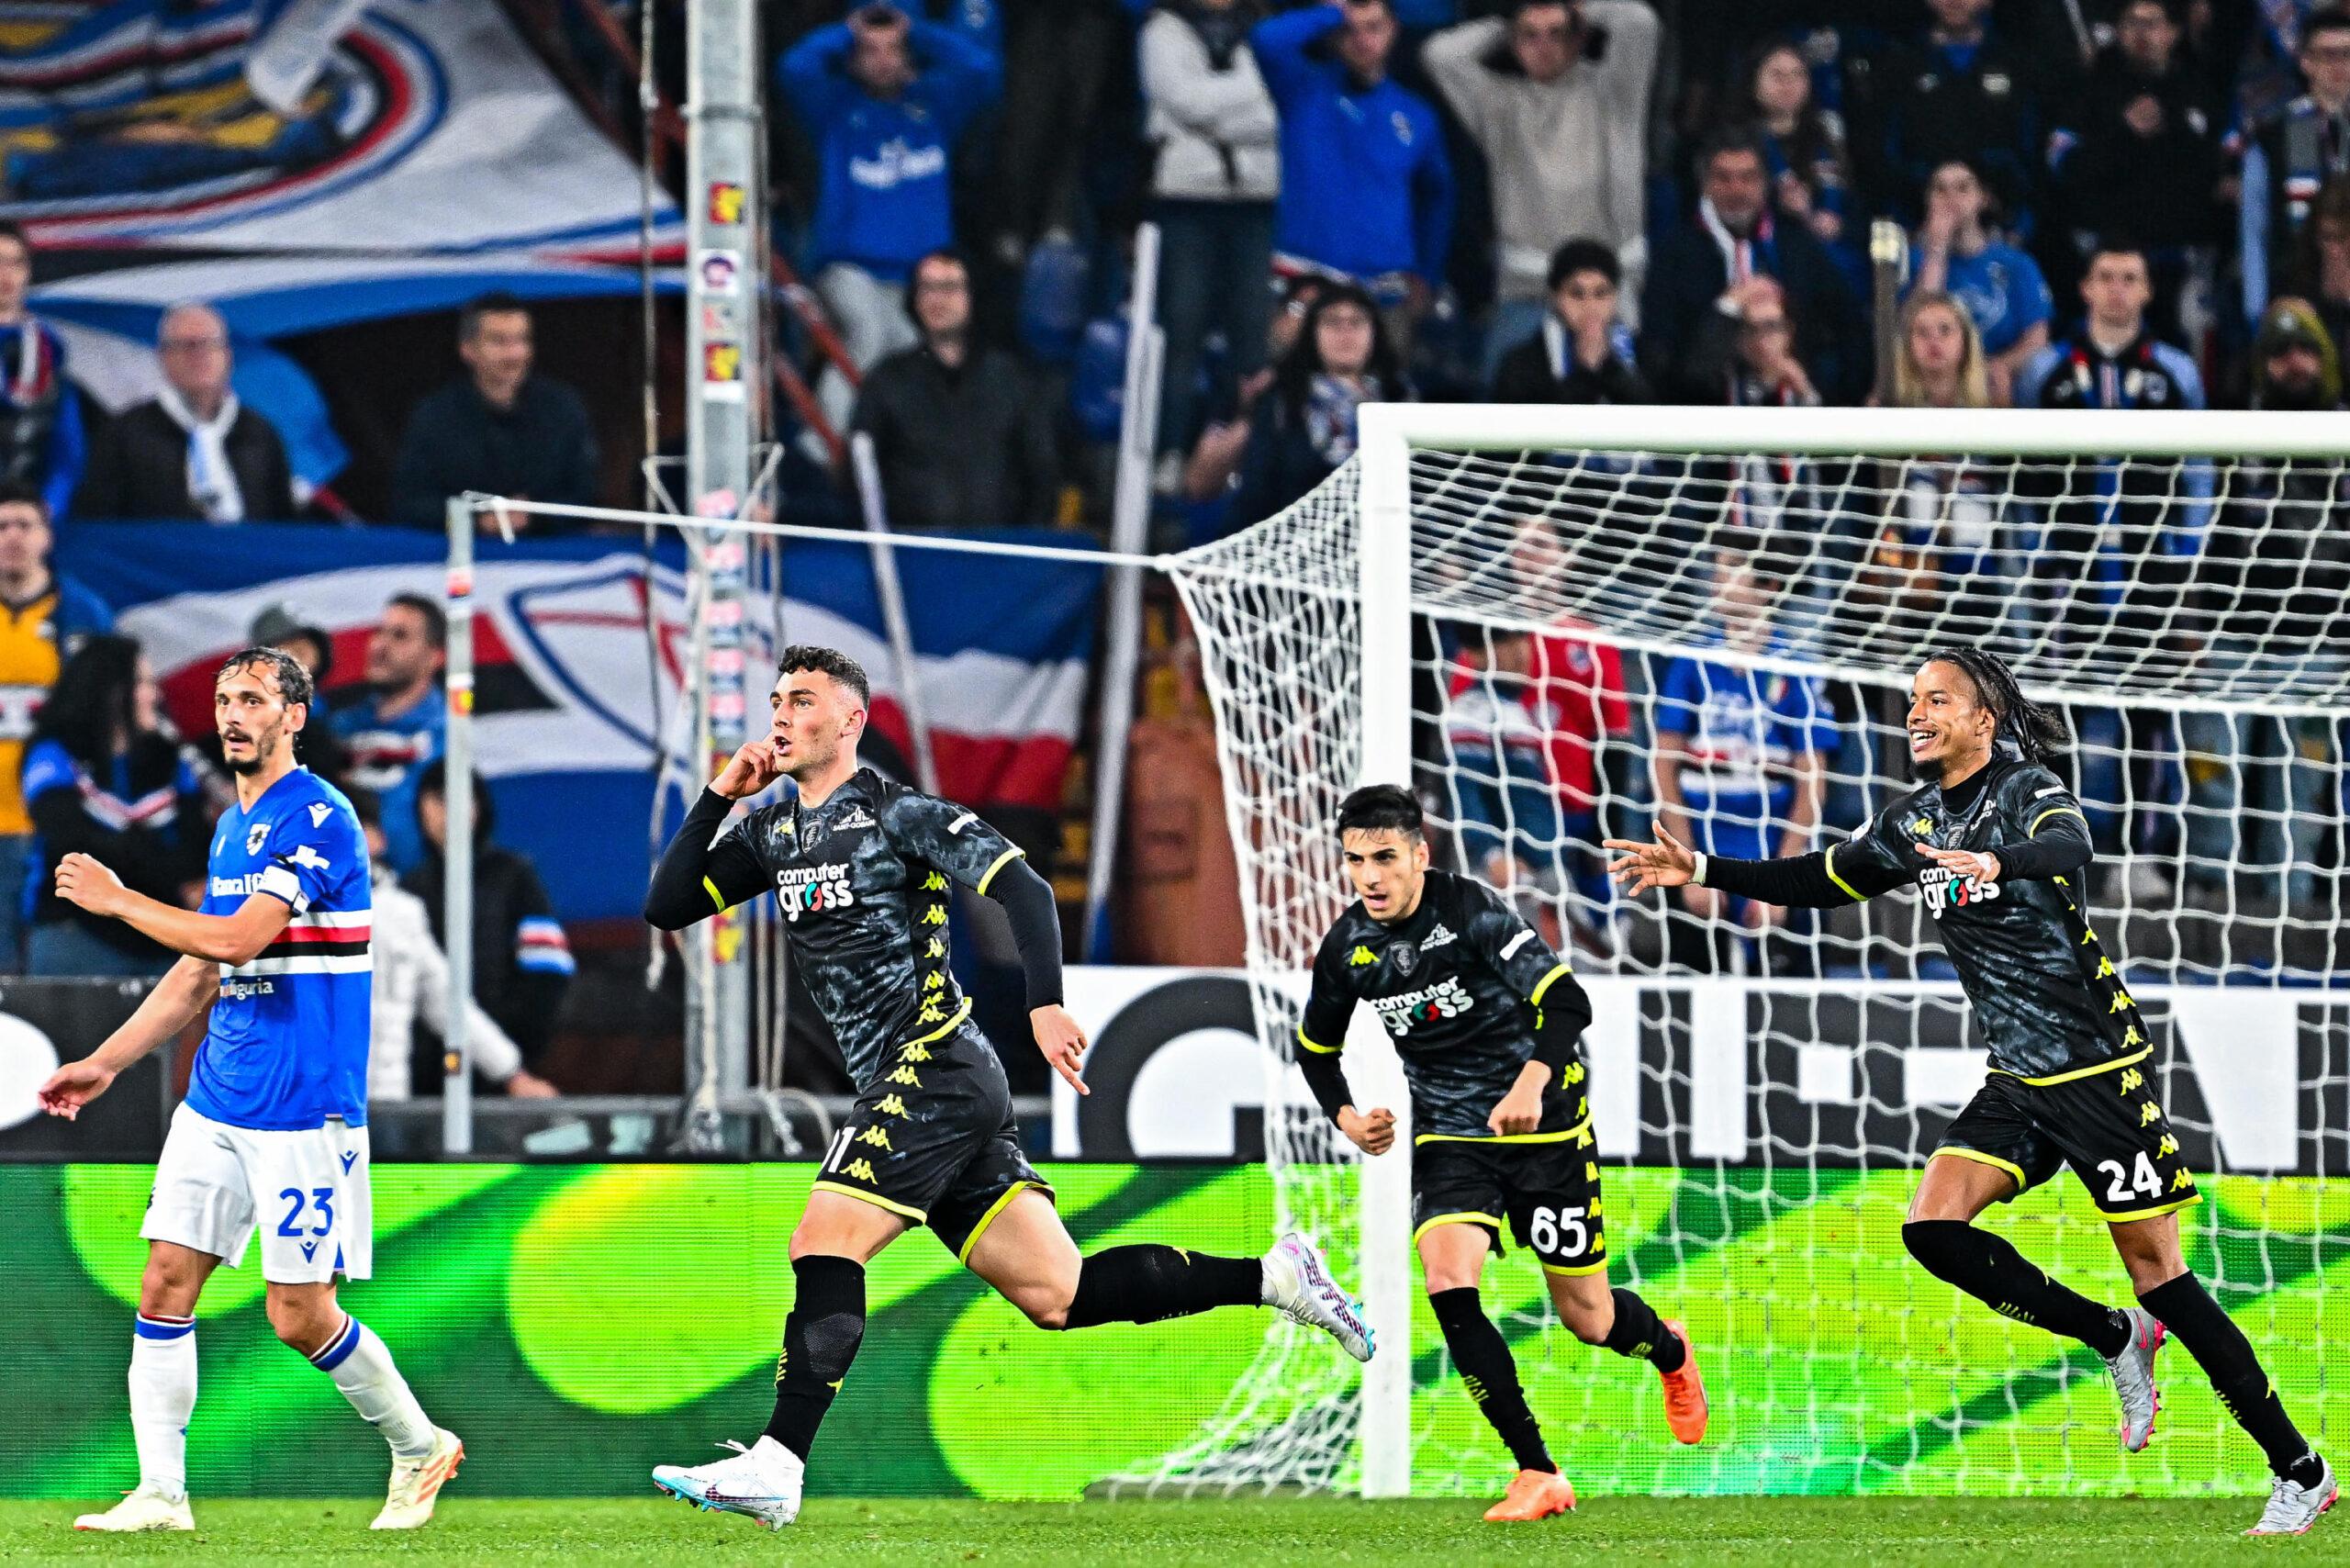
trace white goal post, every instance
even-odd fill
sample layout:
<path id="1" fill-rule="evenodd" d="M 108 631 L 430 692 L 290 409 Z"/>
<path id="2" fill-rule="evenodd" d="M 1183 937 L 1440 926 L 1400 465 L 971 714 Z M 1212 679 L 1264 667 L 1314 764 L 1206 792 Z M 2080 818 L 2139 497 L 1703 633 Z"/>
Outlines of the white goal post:
<path id="1" fill-rule="evenodd" d="M 1984 641 L 2000 649 L 2034 697 L 2061 704 L 2082 731 L 2082 751 L 2121 776 L 2119 864 L 2141 881 L 2119 888 L 2111 917 L 2142 946 L 2199 1151 L 2223 1170 L 2318 1183 L 2292 1197 L 2329 1213 L 2350 1132 L 2333 1083 L 2350 1070 L 2350 1025 L 2331 982 L 2343 927 L 2339 728 L 2350 714 L 2350 605 L 2316 606 L 2340 566 L 2317 537 L 2292 567 L 2302 513 L 2318 505 L 2350 527 L 2350 420 L 2334 414 L 1373 405 L 1361 409 L 1357 458 L 1307 498 L 1173 563 L 1206 655 L 1269 1070 L 1266 1144 L 1282 1224 L 1307 1223 L 1349 1241 L 1382 1353 L 1354 1384 L 1281 1327 L 1227 1409 L 1162 1468 L 1127 1479 L 1150 1488 L 1358 1488 L 1366 1496 L 1475 1486 L 1446 1466 L 1485 1432 L 1455 1412 L 1430 1413 L 1429 1378 L 1412 1355 L 1416 1282 L 1407 1155 L 1356 1163 L 1317 1127 L 1288 1059 L 1296 977 L 1345 897 L 1328 838 L 1337 799 L 1364 782 L 1418 782 L 1460 856 L 1469 702 L 1496 696 L 1500 643 L 1566 627 L 1651 671 L 1686 656 L 1876 695 L 1901 689 L 1930 647 Z M 1687 1174 L 1712 1163 L 1724 1204 L 1758 1202 L 1766 1222 L 1819 1224 L 1816 1202 L 1863 1192 L 1874 1225 L 1888 1186 L 1919 1163 L 1964 1039 L 1961 1002 L 1915 918 L 1866 912 L 1856 937 L 1821 924 L 1804 972 L 1749 968 L 1768 927 L 1595 909 L 1571 876 L 1528 864 L 1592 846 L 1556 825 L 1529 829 L 1522 816 L 1492 830 L 1525 882 L 1503 890 L 1584 941 L 1575 967 L 1595 981 L 1601 1139 L 1637 1194 L 1653 1147 Z M 1897 1478 L 1898 1422 L 1878 1432 L 1865 1377 L 1850 1379 L 1854 1448 L 1803 1477 L 1816 1490 L 2106 1486 L 2103 1471 L 2042 1451 L 2084 1423 L 2064 1400 L 2007 1394 L 2015 1420 L 1953 1417 L 1969 1437 L 2009 1444 L 2005 1466 L 1949 1460 L 1928 1430 L 1909 1443 L 1926 1477 Z M 2273 1052 L 2245 1071 L 2266 1088 L 2314 1092 L 2276 1157 L 2243 1087 L 2211 1068 L 2212 1002 L 2322 997 L 2323 1013 L 2301 1014 L 2321 1085 L 2281 1069 Z M 1798 1148 L 1781 1131 L 1771 1094 L 1835 1103 L 1812 1081 L 1707 1087 L 1729 1055 L 1748 1073 L 1747 1046 L 1706 1036 L 1707 1018 L 1760 1018 L 1752 1060 L 1857 1075 L 1849 1147 Z M 1918 1080 L 1886 1135 L 1869 1075 L 1885 1044 L 1806 1050 L 1817 1021 L 1839 1007 L 1894 1033 Z M 2009 1377 L 2030 1384 L 2034 1331 L 1954 1316 L 1906 1273 L 1870 1281 L 1905 1322 L 1930 1309 L 1956 1343 L 1995 1335 Z M 1778 1489 L 1751 1467 L 1775 1451 L 1627 1462 L 1663 1490 Z M 2180 778 L 2216 757 L 2243 803 L 2212 809 L 2138 778 L 2139 740 L 2161 728 Z M 2249 805 L 2255 763 L 2232 761 L 2226 740 L 2283 726 L 2283 804 Z M 1753 578 L 1745 590 L 1772 617 L 1768 642 L 1732 647 L 1715 639 L 1726 571 Z M 1365 1011 L 1345 1058 L 1359 1094 L 1400 1092 L 1393 1053 Z M 1632 926 L 1706 925 L 1731 979 L 1694 973 Z M 1605 1354 L 1520 1338 L 1519 1357 L 1556 1355 L 1558 1383 L 1630 1383 Z M 2245 890 L 2264 866 L 2225 812 L 2283 818 L 2273 901 Z M 2274 1239 L 2215 1204 L 2210 1255 Z M 1881 805 L 1890 780 L 1827 764 L 1830 789 Z M 1603 738 L 1599 811 L 1639 804 L 1605 774 L 1637 742 Z M 2151 1487 L 2217 1484 L 2219 1458 L 2174 1463 Z M 1649 1228 L 1644 1246 L 1674 1262 L 1702 1255 L 1700 1238 Z M 1635 694 L 1632 734 L 1644 744 L 1672 699 Z M 2212 717 L 2218 749 L 2189 755 L 2182 712 Z M 2051 1233 L 2068 1263 L 2085 1226 L 2057 1209 Z M 1777 1299 L 1772 1281 L 1718 1280 L 1722 1294 Z M 2350 1335 L 2319 1269 L 2319 1325 Z M 1534 1328 L 1548 1316 L 1523 1290 L 1505 1309 Z M 2191 879 L 2218 906 L 2174 913 Z M 1592 1426 L 1616 1393 L 1575 1394 Z M 1906 1398 L 1930 1367 L 1898 1359 Z M 1668 1012 L 1662 1067 L 1642 1054 Z M 2308 772 L 2333 792 L 2303 804 Z"/>

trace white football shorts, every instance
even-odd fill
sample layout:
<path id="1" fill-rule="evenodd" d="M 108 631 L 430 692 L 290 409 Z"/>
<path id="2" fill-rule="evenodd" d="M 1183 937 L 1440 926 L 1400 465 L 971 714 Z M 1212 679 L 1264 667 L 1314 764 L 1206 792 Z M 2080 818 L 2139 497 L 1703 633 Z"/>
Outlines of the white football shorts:
<path id="1" fill-rule="evenodd" d="M 247 1129 L 217 1122 L 182 1103 L 173 1114 L 140 1234 L 143 1238 L 171 1242 L 218 1257 L 238 1268 L 258 1225 L 262 1239 L 262 1272 L 265 1281 L 283 1283 L 327 1282 L 339 1274 L 356 1280 L 368 1279 L 372 1269 L 372 1210 L 367 1130 L 333 1118 L 316 1130 Z"/>

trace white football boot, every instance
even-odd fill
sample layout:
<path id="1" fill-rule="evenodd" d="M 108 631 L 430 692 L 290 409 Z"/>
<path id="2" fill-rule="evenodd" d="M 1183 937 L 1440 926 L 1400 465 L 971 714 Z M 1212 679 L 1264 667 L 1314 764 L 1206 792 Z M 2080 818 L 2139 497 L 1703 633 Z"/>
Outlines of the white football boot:
<path id="1" fill-rule="evenodd" d="M 658 1466 L 651 1473 L 657 1488 L 705 1510 L 732 1511 L 750 1518 L 769 1529 L 779 1529 L 794 1521 L 802 1503 L 805 1462 L 770 1437 L 764 1435 L 748 1447 L 730 1439 L 722 1446 L 736 1450 L 727 1457 L 697 1467 Z"/>
<path id="2" fill-rule="evenodd" d="M 2257 1524 L 2244 1533 L 2250 1536 L 2305 1535 L 2322 1515 L 2330 1510 L 2339 1498 L 2335 1474 L 2326 1463 L 2315 1486 L 2304 1488 L 2284 1476 L 2275 1477 L 2271 1495 Z"/>
<path id="3" fill-rule="evenodd" d="M 2130 1324 L 2131 1340 L 2119 1355 L 2106 1359 L 2123 1413 L 2119 1431 L 2123 1450 L 2132 1453 L 2142 1451 L 2149 1443 L 2160 1406 L 2159 1392 L 2153 1373 L 2155 1356 L 2167 1336 L 2164 1325 L 2141 1307 L 2121 1308 Z"/>
<path id="4" fill-rule="evenodd" d="M 435 1427 L 433 1450 L 416 1462 L 395 1459 L 386 1505 L 369 1527 L 376 1530 L 411 1529 L 421 1527 L 432 1518 L 438 1493 L 455 1473 L 465 1454 L 461 1441 L 453 1433 Z"/>
<path id="5" fill-rule="evenodd" d="M 106 1532 L 193 1531 L 195 1528 L 190 1506 L 185 1495 L 174 1499 L 151 1484 L 144 1483 L 106 1511 L 77 1517 L 73 1528 L 78 1530 Z"/>
<path id="6" fill-rule="evenodd" d="M 1362 1304 L 1352 1300 L 1334 1281 L 1326 1260 L 1315 1243 L 1301 1232 L 1293 1232 L 1282 1238 L 1263 1258 L 1263 1303 L 1300 1324 L 1319 1328 L 1334 1337 L 1354 1360 L 1366 1362 L 1372 1358 L 1375 1335 L 1362 1316 Z"/>

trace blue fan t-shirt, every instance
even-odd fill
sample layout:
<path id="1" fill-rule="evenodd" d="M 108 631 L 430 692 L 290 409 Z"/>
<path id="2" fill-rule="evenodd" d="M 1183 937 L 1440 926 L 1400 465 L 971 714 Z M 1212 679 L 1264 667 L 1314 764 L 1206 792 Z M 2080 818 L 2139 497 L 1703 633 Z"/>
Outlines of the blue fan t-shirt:
<path id="1" fill-rule="evenodd" d="M 249 964 L 220 967 L 220 993 L 191 1073 L 186 1103 L 203 1115 L 230 1126 L 261 1130 L 315 1130 L 331 1117 L 364 1126 L 372 986 L 370 869 L 364 835 L 348 799 L 299 766 L 269 787 L 251 807 L 234 806 L 221 817 L 213 838 L 203 913 L 230 915 L 256 891 L 282 899 L 294 912 L 285 929 Z"/>

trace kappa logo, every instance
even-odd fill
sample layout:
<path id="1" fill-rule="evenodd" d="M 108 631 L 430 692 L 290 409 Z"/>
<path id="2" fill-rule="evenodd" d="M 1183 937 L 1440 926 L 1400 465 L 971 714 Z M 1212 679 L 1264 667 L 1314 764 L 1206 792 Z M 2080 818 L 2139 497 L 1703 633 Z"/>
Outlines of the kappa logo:
<path id="1" fill-rule="evenodd" d="M 1930 836 L 1934 830 L 1934 825 L 1930 819 L 1921 814 L 1908 824 L 1908 829 L 1916 836 L 1921 838 Z"/>
<path id="2" fill-rule="evenodd" d="M 1449 944 L 1455 940 L 1455 935 L 1440 922 L 1420 946 L 1423 952 Z"/>
<path id="3" fill-rule="evenodd" d="M 271 824 L 264 822 L 252 823 L 247 832 L 245 851 L 248 856 L 258 854 L 266 839 Z"/>
<path id="4" fill-rule="evenodd" d="M 330 802 L 314 802 L 308 806 L 309 817 L 314 827 L 320 825 L 331 812 L 333 808 Z"/>
<path id="5" fill-rule="evenodd" d="M 1349 955 L 1347 961 L 1349 968 L 1374 966 L 1378 961 L 1377 957 L 1365 946 L 1358 945 Z"/>

